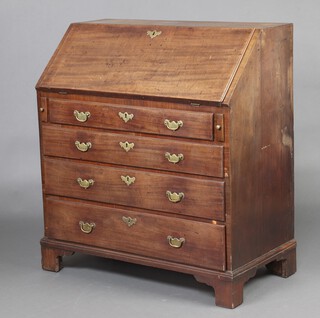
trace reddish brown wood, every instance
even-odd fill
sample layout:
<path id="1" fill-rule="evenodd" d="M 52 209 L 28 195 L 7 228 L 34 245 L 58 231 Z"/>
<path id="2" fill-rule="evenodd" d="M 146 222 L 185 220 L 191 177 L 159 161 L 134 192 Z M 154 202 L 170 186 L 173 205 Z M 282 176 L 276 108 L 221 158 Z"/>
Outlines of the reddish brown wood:
<path id="1" fill-rule="evenodd" d="M 267 264 L 272 264 L 275 260 L 280 259 L 289 255 L 294 255 L 296 245 L 295 241 L 291 241 L 260 257 L 233 272 L 229 271 L 218 271 L 185 264 L 147 257 L 135 254 L 91 246 L 77 243 L 54 240 L 44 237 L 41 241 L 42 246 L 55 249 L 67 249 L 71 251 L 95 255 L 144 265 L 172 270 L 194 275 L 197 281 L 207 284 L 215 289 L 215 300 L 218 305 L 228 308 L 234 308 L 242 302 L 243 294 L 243 287 L 245 283 L 256 274 L 257 269 Z M 227 287 L 223 287 L 224 283 Z"/>
<path id="2" fill-rule="evenodd" d="M 255 275 L 255 271 L 254 269 L 250 271 L 235 279 L 226 279 L 222 277 L 216 276 L 210 277 L 212 278 L 207 277 L 195 276 L 196 280 L 199 282 L 204 283 L 214 288 L 215 296 L 215 305 L 223 307 L 233 309 L 242 304 L 243 300 L 243 290 L 245 282 Z"/>
<path id="3" fill-rule="evenodd" d="M 45 224 L 46 229 L 45 234 L 49 238 L 80 243 L 88 245 L 112 249 L 146 256 L 159 258 L 202 267 L 220 270 L 225 270 L 225 237 L 224 226 L 157 215 L 150 215 L 145 213 L 101 206 L 80 202 L 64 201 L 52 198 L 47 200 L 47 216 Z M 180 248 L 174 248 L 170 246 L 167 239 L 169 235 L 176 238 L 184 238 L 185 241 Z M 87 234 L 82 232 L 79 225 L 79 221 L 96 224 L 91 233 Z M 135 220 L 135 224 L 129 226 L 123 221 L 122 217 L 130 217 Z M 204 259 L 202 255 L 208 255 Z"/>
<path id="4" fill-rule="evenodd" d="M 230 104 L 232 108 L 230 115 L 230 153 L 231 203 L 230 234 L 229 238 L 232 258 L 230 264 L 232 270 L 244 264 L 239 259 L 248 261 L 260 255 L 260 251 L 261 245 L 256 242 L 260 240 L 259 233 L 260 229 L 256 228 L 258 224 L 264 225 L 260 223 L 261 211 L 261 191 L 257 177 L 260 174 L 259 169 L 263 168 L 259 165 L 260 147 L 260 134 L 259 127 L 261 118 L 259 105 L 260 101 L 260 85 L 257 79 L 260 77 L 259 46 L 259 42 L 255 42 L 257 43 L 250 56 L 238 82 Z"/>
<path id="5" fill-rule="evenodd" d="M 140 132 L 177 137 L 182 137 L 213 140 L 213 114 L 203 112 L 171 110 L 166 108 L 158 109 L 151 107 L 149 103 L 147 107 L 134 107 L 127 105 L 120 105 L 105 103 L 82 102 L 81 100 L 73 101 L 57 99 L 49 99 L 50 109 L 50 121 L 54 123 L 73 125 L 84 127 L 105 128 L 124 131 Z M 166 119 L 173 121 L 183 121 L 183 126 L 174 132 L 170 130 L 163 124 Z M 74 115 L 74 110 L 85 112 L 89 111 L 91 115 L 89 119 L 85 122 L 81 122 L 77 121 Z M 119 116 L 119 112 L 133 114 L 132 120 L 125 122 Z"/>
<path id="6" fill-rule="evenodd" d="M 215 303 L 218 307 L 219 306 L 232 309 L 242 304 L 243 300 L 243 292 L 244 282 L 239 280 L 229 282 L 216 280 L 214 284 L 213 285 L 215 293 Z"/>
<path id="7" fill-rule="evenodd" d="M 44 196 L 45 236 L 42 240 L 44 269 L 59 270 L 63 253 L 79 252 L 192 274 L 200 281 L 214 287 L 217 305 L 229 308 L 237 307 L 243 301 L 243 285 L 254 275 L 259 267 L 265 266 L 276 275 L 288 277 L 296 271 L 296 243 L 293 237 L 293 148 L 292 87 L 292 25 L 279 24 L 171 22 L 157 22 L 112 20 L 72 25 L 38 83 L 38 97 L 42 174 Z M 169 163 L 163 154 L 167 151 L 171 153 L 184 153 L 185 159 L 178 164 Z M 165 194 L 167 190 L 185 193 L 184 199 L 178 203 L 169 202 Z M 185 244 L 179 249 L 169 247 L 166 236 L 186 238 Z M 88 122 L 80 123 L 73 115 L 74 109 L 91 112 Z M 164 119 L 183 121 L 183 127 L 171 132 L 164 125 Z M 88 152 L 79 152 L 74 145 L 75 139 L 84 142 L 90 141 L 93 146 Z M 78 177 L 96 180 L 92 188 L 82 190 L 76 181 Z M 79 220 L 97 224 L 92 233 L 86 234 L 80 231 Z M 119 146 L 119 139 L 135 143 L 134 150 L 126 152 Z M 122 215 L 137 218 L 137 223 L 129 228 L 122 220 Z M 119 116 L 119 112 L 133 113 L 135 118 L 125 123 Z M 148 29 L 163 31 L 160 36 L 151 39 L 145 34 Z M 127 186 L 121 179 L 121 175 L 136 178 L 134 184 Z"/>
<path id="8" fill-rule="evenodd" d="M 296 249 L 292 249 L 284 253 L 278 258 L 274 261 L 266 265 L 267 267 L 273 274 L 286 278 L 292 275 L 296 272 Z"/>
<path id="9" fill-rule="evenodd" d="M 224 216 L 223 212 L 224 208 L 224 182 L 177 175 L 130 169 L 123 167 L 99 165 L 59 159 L 45 158 L 44 176 L 47 181 L 45 187 L 45 193 L 50 194 L 82 199 L 111 203 L 167 212 L 172 213 L 182 214 L 211 219 L 223 220 Z M 179 193 L 184 193 L 184 197 L 179 203 L 173 203 L 168 200 L 166 193 L 168 191 Z M 87 189 L 81 188 L 76 180 L 79 178 L 88 180 L 90 179 L 94 180 L 94 185 Z M 135 182 L 129 186 L 121 180 L 121 176 L 135 177 Z"/>
<path id="10" fill-rule="evenodd" d="M 88 91 L 146 96 L 156 96 L 197 100 L 207 100 L 222 101 L 236 70 L 253 32 L 253 28 L 215 28 L 203 27 L 195 28 L 171 26 L 158 26 L 162 34 L 152 39 L 147 35 L 148 31 L 156 30 L 157 26 L 150 26 L 130 25 L 130 21 L 123 25 L 90 24 L 84 23 L 71 25 L 55 56 L 37 85 L 38 88 L 73 89 L 84 91 Z"/>
<path id="11" fill-rule="evenodd" d="M 39 119 L 40 121 L 47 122 L 48 118 L 48 99 L 45 97 L 40 97 L 40 100 L 38 109 Z"/>
<path id="12" fill-rule="evenodd" d="M 235 271 L 229 272 L 232 275 L 198 274 L 194 275 L 195 279 L 200 282 L 204 283 L 214 288 L 215 294 L 215 301 L 216 305 L 232 309 L 240 305 L 243 301 L 243 294 L 244 284 L 250 279 L 256 275 L 257 269 L 265 265 L 273 274 L 286 278 L 290 276 L 296 272 L 296 245 L 295 241 L 291 241 L 272 251 L 239 268 Z"/>
<path id="13" fill-rule="evenodd" d="M 242 304 L 243 300 L 243 293 L 244 285 L 248 280 L 256 275 L 257 267 L 252 266 L 245 271 L 240 272 L 237 276 L 226 277 L 222 276 L 195 276 L 196 280 L 200 282 L 205 283 L 213 287 L 215 292 L 215 302 L 217 306 L 233 309 Z"/>
<path id="14" fill-rule="evenodd" d="M 231 248 L 232 260 L 231 269 L 234 269 L 286 242 L 293 238 L 293 178 L 292 119 L 291 98 L 292 80 L 291 76 L 292 68 L 291 25 L 261 31 L 258 37 L 254 37 L 255 44 L 238 80 L 235 89 L 231 91 L 230 101 L 231 115 L 230 147 L 231 151 L 230 165 L 232 182 L 231 187 L 232 198 L 231 203 Z M 243 231 L 244 227 L 251 230 Z M 274 74 L 280 74 L 275 79 Z"/>
<path id="15" fill-rule="evenodd" d="M 43 245 L 41 246 L 42 258 L 42 268 L 45 270 L 57 272 L 61 270 L 62 268 L 62 257 L 65 256 L 69 256 L 74 254 L 74 252 L 54 248 L 50 248 Z"/>
<path id="16" fill-rule="evenodd" d="M 73 128 L 48 125 L 43 125 L 43 142 L 45 155 L 109 163 L 146 168 L 203 175 L 208 176 L 223 177 L 223 146 L 210 144 L 201 144 L 193 142 L 178 141 L 167 139 L 144 137 L 134 135 L 109 133 L 81 128 Z M 84 152 L 78 150 L 75 145 L 75 141 L 85 142 L 90 142 L 92 146 L 88 151 Z M 166 153 L 179 155 L 183 154 L 183 160 L 177 163 L 170 162 L 165 156 Z M 126 141 L 134 144 L 134 148 L 128 152 L 121 148 L 119 143 Z M 210 165 L 206 164 L 210 161 Z"/>

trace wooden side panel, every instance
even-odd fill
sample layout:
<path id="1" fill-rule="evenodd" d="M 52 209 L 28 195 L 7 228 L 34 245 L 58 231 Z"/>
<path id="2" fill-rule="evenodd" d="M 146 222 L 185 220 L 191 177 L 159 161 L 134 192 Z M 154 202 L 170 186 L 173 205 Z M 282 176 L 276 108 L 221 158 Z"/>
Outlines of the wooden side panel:
<path id="1" fill-rule="evenodd" d="M 261 68 L 263 75 L 261 79 L 261 111 L 263 115 L 261 119 L 261 158 L 262 162 L 261 177 L 263 199 L 261 219 L 264 225 L 260 233 L 265 250 L 269 250 L 293 238 L 294 234 L 294 178 L 293 125 L 293 94 L 292 90 L 293 84 L 292 70 L 293 28 L 292 24 L 273 29 L 263 30 L 261 40 Z"/>
<path id="2" fill-rule="evenodd" d="M 252 52 L 251 57 L 240 79 L 231 99 L 231 134 L 230 138 L 231 160 L 231 207 L 232 211 L 231 250 L 231 268 L 235 269 L 288 241 L 293 238 L 293 163 L 292 130 L 292 30 L 290 25 L 261 31 L 260 40 Z"/>
<path id="3" fill-rule="evenodd" d="M 260 130 L 259 128 L 260 120 L 260 45 L 258 41 L 253 50 L 232 97 L 230 105 L 230 150 L 231 210 L 231 228 L 228 232 L 230 236 L 231 246 L 230 265 L 232 270 L 255 257 L 259 255 L 260 249 L 259 235 L 261 223 L 261 191 L 259 181 L 260 153 Z"/>

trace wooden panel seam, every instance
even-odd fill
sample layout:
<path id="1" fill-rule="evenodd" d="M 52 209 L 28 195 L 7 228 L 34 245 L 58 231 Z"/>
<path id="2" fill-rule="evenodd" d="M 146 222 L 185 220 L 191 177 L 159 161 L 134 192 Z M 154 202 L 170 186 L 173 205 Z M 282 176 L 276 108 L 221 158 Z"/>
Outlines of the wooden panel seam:
<path id="1" fill-rule="evenodd" d="M 230 102 L 237 86 L 249 61 L 253 51 L 257 43 L 257 41 L 260 41 L 260 35 L 261 31 L 256 29 L 254 33 L 253 33 L 249 43 L 244 54 L 243 53 L 242 59 L 236 72 L 231 82 L 228 90 L 226 93 L 222 102 L 222 106 L 230 106 Z"/>
<path id="2" fill-rule="evenodd" d="M 225 98 L 225 97 L 236 74 L 242 61 L 245 54 L 247 50 L 252 38 L 254 34 L 256 29 L 253 29 L 244 47 L 240 57 L 236 65 L 235 66 L 233 71 L 230 77 L 223 93 L 219 101 L 222 103 Z"/>

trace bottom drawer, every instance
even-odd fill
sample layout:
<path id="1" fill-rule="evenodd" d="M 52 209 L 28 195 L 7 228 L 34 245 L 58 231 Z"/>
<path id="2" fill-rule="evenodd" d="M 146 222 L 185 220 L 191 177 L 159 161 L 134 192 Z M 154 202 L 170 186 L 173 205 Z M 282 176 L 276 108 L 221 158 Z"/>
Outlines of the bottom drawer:
<path id="1" fill-rule="evenodd" d="M 45 207 L 45 234 L 48 238 L 73 242 L 120 251 L 161 259 L 218 270 L 225 270 L 225 226 L 151 214 L 136 212 L 77 201 L 62 199 L 55 197 L 47 197 Z"/>

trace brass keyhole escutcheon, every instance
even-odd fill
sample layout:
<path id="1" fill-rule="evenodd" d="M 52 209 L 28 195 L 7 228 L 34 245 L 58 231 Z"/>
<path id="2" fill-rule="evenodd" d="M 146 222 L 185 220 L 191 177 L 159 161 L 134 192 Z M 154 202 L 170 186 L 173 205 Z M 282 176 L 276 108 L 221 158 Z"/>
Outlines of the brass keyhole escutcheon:
<path id="1" fill-rule="evenodd" d="M 130 114 L 127 112 L 119 112 L 118 114 L 121 119 L 126 123 L 134 118 L 134 114 Z"/>
<path id="2" fill-rule="evenodd" d="M 148 32 L 147 30 L 147 35 L 152 39 L 158 36 L 163 32 L 161 31 L 153 30 L 149 30 Z"/>
<path id="3" fill-rule="evenodd" d="M 127 152 L 134 148 L 134 143 L 131 143 L 127 141 L 123 142 L 119 142 L 120 147 L 122 148 Z"/>
<path id="4" fill-rule="evenodd" d="M 136 224 L 137 220 L 138 219 L 134 218 L 123 216 L 122 218 L 123 222 L 127 224 L 128 227 L 130 227 Z"/>
<path id="5" fill-rule="evenodd" d="M 128 176 L 121 176 L 121 180 L 128 186 L 129 186 L 134 183 L 136 178 L 135 177 L 131 177 L 127 175 Z"/>

